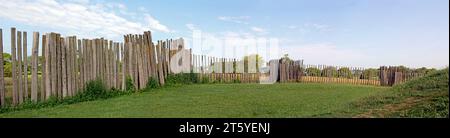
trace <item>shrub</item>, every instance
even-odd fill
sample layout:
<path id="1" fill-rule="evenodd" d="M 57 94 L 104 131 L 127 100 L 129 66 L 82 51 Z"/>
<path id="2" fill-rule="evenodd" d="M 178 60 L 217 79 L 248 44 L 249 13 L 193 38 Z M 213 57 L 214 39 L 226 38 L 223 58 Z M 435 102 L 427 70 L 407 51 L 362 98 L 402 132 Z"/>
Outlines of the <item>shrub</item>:
<path id="1" fill-rule="evenodd" d="M 238 79 L 234 79 L 233 82 L 234 83 L 240 83 L 242 82 Z"/>
<path id="2" fill-rule="evenodd" d="M 85 88 L 76 95 L 72 97 L 67 97 L 63 99 L 60 99 L 56 97 L 48 97 L 50 98 L 44 101 L 34 102 L 28 99 L 23 103 L 19 105 L 14 107 L 12 106 L 7 106 L 0 108 L 0 113 L 26 109 L 34 109 L 48 107 L 52 107 L 57 105 L 66 104 L 71 104 L 80 102 L 89 101 L 100 99 L 105 99 L 114 97 L 122 95 L 129 94 L 129 92 L 125 92 L 117 90 L 108 90 L 100 79 L 96 79 L 98 80 L 94 80 L 87 83 Z"/>
<path id="3" fill-rule="evenodd" d="M 146 85 L 146 90 L 155 89 L 156 88 L 160 88 L 159 80 L 155 79 L 157 78 L 151 77 L 150 77 Z"/>
<path id="4" fill-rule="evenodd" d="M 203 76 L 202 78 L 202 82 L 203 84 L 207 84 L 210 83 L 210 80 L 208 76 Z"/>
<path id="5" fill-rule="evenodd" d="M 125 84 L 126 82 L 126 91 L 131 92 L 135 91 L 136 90 L 134 85 L 133 81 L 130 76 L 127 76 L 125 82 L 126 80 Z"/>
<path id="6" fill-rule="evenodd" d="M 198 83 L 200 82 L 197 76 L 197 74 L 193 73 L 181 73 L 177 74 L 169 74 L 166 78 L 166 85 L 172 86 L 170 85 L 176 85 L 189 84 Z"/>

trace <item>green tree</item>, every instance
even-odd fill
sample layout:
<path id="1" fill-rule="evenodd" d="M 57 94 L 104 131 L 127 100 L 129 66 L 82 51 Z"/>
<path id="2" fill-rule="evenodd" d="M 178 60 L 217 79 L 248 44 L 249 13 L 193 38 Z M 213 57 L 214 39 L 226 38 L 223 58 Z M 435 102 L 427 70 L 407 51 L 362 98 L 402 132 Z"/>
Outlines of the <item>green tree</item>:
<path id="1" fill-rule="evenodd" d="M 378 77 L 379 71 L 378 69 L 370 68 L 363 70 L 361 76 L 360 74 L 360 79 L 376 79 Z"/>
<path id="2" fill-rule="evenodd" d="M 11 59 L 12 61 L 11 57 L 13 57 L 8 53 L 3 53 L 3 58 L 4 74 L 5 77 L 12 77 L 12 68 Z"/>
<path id="3" fill-rule="evenodd" d="M 336 68 L 334 67 L 329 66 L 329 67 L 324 68 L 321 73 L 322 76 L 325 77 L 338 77 L 338 73 Z"/>
<path id="4" fill-rule="evenodd" d="M 293 61 L 289 56 L 289 54 L 284 54 L 282 58 L 281 59 L 285 61 Z"/>
<path id="5" fill-rule="evenodd" d="M 431 72 L 435 71 L 437 70 L 433 68 L 429 69 L 425 67 L 420 68 L 416 69 L 415 69 L 411 72 L 416 73 L 423 74 L 427 74 Z"/>
<path id="6" fill-rule="evenodd" d="M 339 68 L 338 72 L 338 76 L 342 78 L 352 78 L 352 73 L 350 69 L 346 67 L 341 67 L 343 68 Z"/>
<path id="7" fill-rule="evenodd" d="M 306 68 L 306 73 L 310 76 L 319 76 L 321 71 L 317 68 L 315 67 L 310 67 Z"/>

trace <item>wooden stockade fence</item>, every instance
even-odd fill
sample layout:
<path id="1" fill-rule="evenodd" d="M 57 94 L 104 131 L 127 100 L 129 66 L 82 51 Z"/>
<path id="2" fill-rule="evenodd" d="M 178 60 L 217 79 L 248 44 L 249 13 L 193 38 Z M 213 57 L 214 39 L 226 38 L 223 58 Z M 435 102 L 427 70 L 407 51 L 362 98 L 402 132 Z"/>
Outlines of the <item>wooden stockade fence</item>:
<path id="1" fill-rule="evenodd" d="M 277 80 L 282 83 L 287 82 L 299 82 L 302 78 L 303 74 L 304 75 L 302 70 L 301 69 L 302 65 L 303 67 L 303 60 L 294 61 L 286 59 L 280 59 L 279 62 L 279 68 L 278 72 L 279 76 Z"/>
<path id="2" fill-rule="evenodd" d="M 171 60 L 179 53 L 184 53 L 186 49 L 182 38 L 153 42 L 151 32 L 147 31 L 142 34 L 132 34 L 124 35 L 124 42 L 122 43 L 101 38 L 91 39 L 79 39 L 75 36 L 67 36 L 63 37 L 57 33 L 48 33 L 41 35 L 37 32 L 33 33 L 31 57 L 31 63 L 27 61 L 28 55 L 27 32 L 17 31 L 16 28 L 11 28 L 11 75 L 12 79 L 11 105 L 18 105 L 29 99 L 33 101 L 42 101 L 54 97 L 61 99 L 73 96 L 82 91 L 87 83 L 100 78 L 107 88 L 126 90 L 126 80 L 129 76 L 136 89 L 144 89 L 151 78 L 158 80 L 161 86 L 165 84 L 168 75 L 180 71 L 180 66 L 170 67 L 174 65 L 180 65 L 185 62 L 189 63 L 191 73 L 197 74 L 198 80 L 205 82 L 236 83 L 259 83 L 261 78 L 267 78 L 269 75 L 259 70 L 259 63 L 254 63 L 252 59 L 257 57 L 248 56 L 247 59 L 223 58 L 192 54 L 192 50 L 188 49 L 189 61 Z M 419 73 L 406 72 L 397 67 L 381 67 L 377 69 L 367 69 L 363 68 L 320 65 L 304 65 L 302 60 L 295 61 L 283 58 L 274 62 L 279 62 L 276 73 L 276 81 L 281 83 L 296 82 L 338 83 L 372 85 L 391 86 L 424 75 Z M 0 102 L 1 106 L 7 105 L 7 93 L 5 87 L 3 56 L 0 56 Z M 0 28 L 0 53 L 3 53 L 3 30 Z M 28 67 L 31 64 L 31 89 L 28 88 Z M 40 50 L 42 59 L 39 59 L 38 55 Z"/>
<path id="3" fill-rule="evenodd" d="M 372 69 L 368 69 L 361 67 L 349 67 L 339 66 L 319 65 L 305 65 L 301 68 L 304 69 L 304 75 L 300 81 L 305 82 L 312 82 L 335 83 L 354 84 L 363 85 L 379 85 L 379 78 L 378 71 Z"/>
<path id="4" fill-rule="evenodd" d="M 203 81 L 212 82 L 235 83 L 237 82 L 242 83 L 259 83 L 260 74 L 257 70 L 253 70 L 250 68 L 256 68 L 256 64 L 253 65 L 253 67 L 248 67 L 252 65 L 242 59 L 230 58 L 220 58 L 211 56 L 191 54 L 191 60 L 192 72 L 197 74 L 198 80 Z"/>
<path id="5" fill-rule="evenodd" d="M 185 47 L 183 39 L 159 41 L 157 44 L 153 44 L 151 34 L 149 31 L 143 34 L 135 35 L 124 35 L 124 43 L 115 42 L 101 38 L 93 39 L 79 39 L 75 36 L 69 36 L 63 37 L 57 33 L 47 33 L 43 35 L 41 40 L 38 32 L 33 32 L 31 63 L 31 89 L 29 92 L 28 83 L 28 75 L 27 50 L 28 46 L 27 41 L 27 33 L 15 30 L 17 28 L 11 28 L 11 50 L 12 76 L 12 105 L 18 105 L 29 99 L 33 101 L 46 100 L 51 97 L 62 98 L 73 96 L 82 91 L 87 82 L 100 78 L 107 88 L 121 89 L 125 90 L 125 83 L 126 77 L 130 77 L 134 85 L 137 89 L 143 89 L 151 76 L 158 80 L 164 86 L 164 78 L 171 72 L 169 67 L 170 57 Z M 6 94 L 3 65 L 4 57 L 0 55 L 0 102 L 2 106 L 6 105 Z M 0 53 L 3 53 L 3 30 L 0 28 Z M 42 61 L 38 58 L 39 50 L 41 50 Z M 40 76 L 37 72 L 41 70 Z"/>
<path id="6" fill-rule="evenodd" d="M 374 69 L 359 67 L 329 66 L 331 65 L 304 65 L 302 61 L 290 61 L 280 60 L 279 73 L 279 82 L 303 82 L 326 83 L 334 83 L 355 84 L 364 85 L 387 86 L 391 86 L 405 82 L 414 78 L 420 77 L 424 75 L 424 73 L 415 73 L 410 71 L 402 70 L 398 67 L 393 66 L 389 67 L 382 66 L 378 69 Z"/>
<path id="7" fill-rule="evenodd" d="M 420 73 L 407 71 L 403 70 L 399 67 L 393 66 L 385 67 L 387 66 L 383 66 L 379 68 L 380 72 L 380 85 L 383 86 L 393 86 L 393 85 L 402 83 L 415 78 L 420 77 L 425 75 L 424 73 Z"/>

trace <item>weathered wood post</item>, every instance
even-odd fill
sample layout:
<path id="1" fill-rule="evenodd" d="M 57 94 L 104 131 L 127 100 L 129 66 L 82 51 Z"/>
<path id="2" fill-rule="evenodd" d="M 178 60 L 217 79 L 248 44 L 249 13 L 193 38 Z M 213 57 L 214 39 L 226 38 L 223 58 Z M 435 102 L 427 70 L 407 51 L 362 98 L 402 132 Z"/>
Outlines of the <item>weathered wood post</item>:
<path id="1" fill-rule="evenodd" d="M 62 48 L 61 54 L 62 56 L 61 55 L 62 67 L 62 97 L 66 97 L 68 96 L 67 81 L 67 69 L 66 64 L 67 66 L 67 62 L 66 58 L 67 54 L 66 55 L 67 49 L 68 39 L 63 39 L 63 43 L 61 48 Z"/>
<path id="2" fill-rule="evenodd" d="M 114 73 L 115 81 L 114 79 L 115 84 L 114 85 L 116 89 L 119 89 L 120 87 L 120 82 L 118 74 L 119 76 L 119 63 L 120 65 L 119 61 L 120 57 L 119 48 L 119 43 L 116 43 L 114 49 L 114 53 L 115 51 L 114 56 Z"/>
<path id="3" fill-rule="evenodd" d="M 144 78 L 143 74 L 144 74 L 142 58 L 142 53 L 141 49 L 142 45 L 141 45 L 139 40 L 140 40 L 139 38 L 135 38 L 138 39 L 138 41 L 136 47 L 136 52 L 135 54 L 137 55 L 136 59 L 137 57 L 138 73 L 138 87 L 140 90 L 144 88 L 145 86 L 144 82 Z"/>
<path id="4" fill-rule="evenodd" d="M 4 78 L 4 72 L 3 59 L 4 61 L 3 56 L 3 35 L 2 37 L 3 33 L 1 27 L 0 29 L 0 107 L 3 106 L 5 106 L 5 95 Z"/>
<path id="5" fill-rule="evenodd" d="M 104 65 L 101 66 L 105 66 L 104 81 L 106 85 L 107 88 L 110 88 L 111 87 L 110 82 L 111 78 L 110 74 L 110 70 L 109 65 L 110 67 L 109 57 L 110 59 L 109 54 L 109 48 L 112 47 L 112 41 L 108 41 L 110 42 L 105 44 L 106 48 L 102 51 L 104 55 L 104 61 L 105 59 Z M 106 42 L 108 42 L 107 40 Z"/>
<path id="6" fill-rule="evenodd" d="M 32 56 L 32 72 L 31 89 L 31 100 L 34 102 L 38 101 L 37 100 L 38 86 L 38 57 L 39 51 L 39 34 L 38 32 L 34 32 L 33 35 L 33 39 Z"/>
<path id="7" fill-rule="evenodd" d="M 66 70 L 67 86 L 67 96 L 72 96 L 72 85 L 73 85 L 71 73 L 72 70 L 71 69 L 72 66 L 71 61 L 71 55 L 72 41 L 72 37 L 67 37 L 66 40 L 66 49 L 65 53 L 66 57 L 65 56 L 66 66 Z"/>
<path id="8" fill-rule="evenodd" d="M 71 53 L 71 64 L 72 62 L 71 69 L 72 86 L 72 90 L 71 96 L 75 96 L 77 92 L 77 62 L 76 63 L 77 57 L 77 40 L 76 36 L 73 36 L 72 40 Z"/>
<path id="9" fill-rule="evenodd" d="M 23 76 L 22 55 L 22 33 L 23 32 L 19 31 L 17 33 L 17 46 L 18 50 L 17 51 L 18 67 L 19 67 L 17 72 L 18 76 L 17 75 L 18 89 L 19 94 L 18 97 L 18 102 L 20 105 L 23 101 Z"/>
<path id="10" fill-rule="evenodd" d="M 43 35 L 42 38 L 42 55 L 41 55 L 43 59 L 42 63 L 41 64 L 41 83 L 40 100 L 43 101 L 44 101 L 46 96 L 45 97 L 46 89 L 46 77 L 47 79 L 46 72 L 46 63 L 48 59 L 46 55 L 46 47 L 47 43 L 46 39 L 47 35 Z"/>
<path id="11" fill-rule="evenodd" d="M 156 47 L 158 62 L 158 70 L 159 82 L 162 87 L 165 84 L 162 65 L 161 52 L 161 47 L 162 43 L 160 41 Z"/>
<path id="12" fill-rule="evenodd" d="M 81 82 L 82 78 L 81 71 L 82 70 L 81 66 L 82 62 L 81 63 L 82 59 L 82 55 L 81 46 L 82 43 L 80 39 L 76 39 L 77 41 L 77 43 L 76 54 L 74 58 L 75 58 L 75 64 L 76 68 L 75 72 L 76 80 L 76 87 L 75 92 L 77 93 L 81 90 L 82 86 Z"/>
<path id="13" fill-rule="evenodd" d="M 84 89 L 85 79 L 85 68 L 84 68 L 86 63 L 85 60 L 85 56 L 86 52 L 85 50 L 86 44 L 86 40 L 84 39 L 82 39 L 81 42 L 79 49 L 80 53 L 79 57 L 80 59 L 79 70 L 80 68 L 80 88 L 78 89 Z"/>
<path id="14" fill-rule="evenodd" d="M 122 71 L 121 69 L 122 75 L 122 90 L 125 91 L 126 89 L 126 68 L 125 55 L 124 46 L 121 42 L 120 46 L 121 52 L 121 57 L 122 61 L 121 59 L 122 65 L 121 67 Z"/>
<path id="15" fill-rule="evenodd" d="M 12 93 L 13 95 L 13 105 L 17 105 L 18 101 L 18 88 L 17 73 L 16 66 L 17 68 L 16 61 L 16 56 L 17 58 L 16 51 L 16 28 L 11 28 L 11 39 L 12 63 L 12 71 L 13 89 Z"/>
<path id="16" fill-rule="evenodd" d="M 51 52 L 50 51 L 51 61 L 51 72 L 53 73 L 49 73 L 49 75 L 51 78 L 51 89 L 49 96 L 56 96 L 57 86 L 56 81 L 57 83 L 57 77 L 55 73 L 57 72 L 57 68 L 56 63 L 57 65 L 56 53 L 57 55 L 56 46 L 56 42 L 57 34 L 55 33 L 51 33 L 50 35 L 49 48 Z"/>
<path id="17" fill-rule="evenodd" d="M 27 51 L 27 32 L 23 32 L 23 64 L 24 62 L 23 67 L 23 79 L 22 77 L 23 81 L 24 95 L 24 100 L 28 99 L 28 94 L 29 96 L 28 91 L 28 65 L 27 58 L 28 60 Z"/>
<path id="18" fill-rule="evenodd" d="M 61 58 L 61 39 L 59 34 L 56 35 L 55 43 L 56 51 L 55 50 L 56 58 L 56 72 L 53 72 L 53 74 L 56 74 L 56 88 L 55 97 L 59 98 L 57 99 L 62 99 L 62 78 L 61 63 L 62 65 Z"/>

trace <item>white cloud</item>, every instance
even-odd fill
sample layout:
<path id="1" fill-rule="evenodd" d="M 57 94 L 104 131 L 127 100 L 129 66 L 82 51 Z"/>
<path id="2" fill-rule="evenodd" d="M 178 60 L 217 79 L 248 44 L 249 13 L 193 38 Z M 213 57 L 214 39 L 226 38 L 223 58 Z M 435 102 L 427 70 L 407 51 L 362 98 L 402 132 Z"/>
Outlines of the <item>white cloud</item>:
<path id="1" fill-rule="evenodd" d="M 197 30 L 196 26 L 193 24 L 186 24 L 186 26 L 189 30 L 194 31 L 192 30 Z"/>
<path id="2" fill-rule="evenodd" d="M 323 24 L 311 23 L 307 23 L 303 25 L 305 26 L 303 27 L 315 29 L 321 31 L 328 31 L 330 30 L 330 26 Z"/>
<path id="3" fill-rule="evenodd" d="M 267 32 L 267 30 L 259 27 L 251 27 L 250 29 L 255 32 L 262 34 L 266 34 Z"/>
<path id="4" fill-rule="evenodd" d="M 241 24 L 249 24 L 247 20 L 251 18 L 248 16 L 235 16 L 237 17 L 229 16 L 219 16 L 218 19 L 224 21 L 236 23 Z"/>
<path id="5" fill-rule="evenodd" d="M 141 12 L 148 12 L 148 10 L 144 7 L 140 7 L 137 9 Z"/>
<path id="6" fill-rule="evenodd" d="M 297 25 L 292 25 L 284 26 L 285 28 L 293 30 L 298 30 L 303 33 L 310 32 L 324 32 L 331 31 L 332 29 L 332 27 L 328 25 L 324 24 L 312 23 L 303 23 L 305 24 Z"/>
<path id="7" fill-rule="evenodd" d="M 73 0 L 66 1 L 44 0 L 33 1 L 19 0 L 0 0 L 0 17 L 3 18 L 35 26 L 40 26 L 58 29 L 66 30 L 69 32 L 77 32 L 78 35 L 85 35 L 91 37 L 95 36 L 96 37 L 119 37 L 124 34 L 131 33 L 141 33 L 144 31 L 149 30 L 163 32 L 170 32 L 167 26 L 164 25 L 147 13 L 143 14 L 144 20 L 138 22 L 132 21 L 116 13 L 117 11 L 120 13 L 129 13 L 125 5 L 118 3 L 108 3 L 102 4 L 98 3 L 94 4 L 86 0 L 78 1 L 74 2 Z"/>
<path id="8" fill-rule="evenodd" d="M 163 25 L 157 20 L 150 15 L 149 14 L 145 14 L 144 16 L 146 20 L 150 25 L 150 29 L 151 27 L 152 29 L 167 33 L 170 32 L 171 32 L 168 28 L 167 26 Z"/>
<path id="9" fill-rule="evenodd" d="M 298 27 L 299 26 L 291 25 L 289 26 L 287 26 L 287 28 L 292 29 L 297 29 Z"/>

